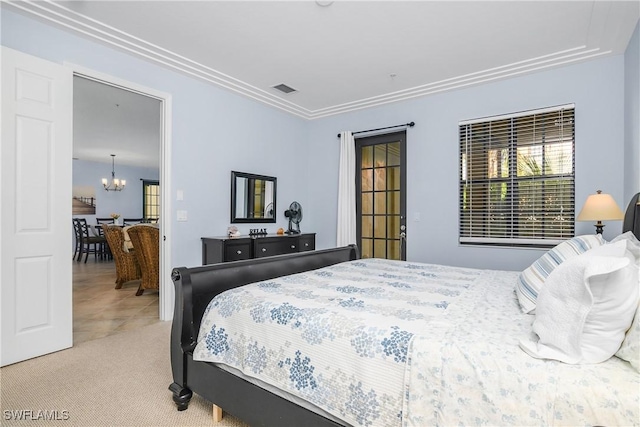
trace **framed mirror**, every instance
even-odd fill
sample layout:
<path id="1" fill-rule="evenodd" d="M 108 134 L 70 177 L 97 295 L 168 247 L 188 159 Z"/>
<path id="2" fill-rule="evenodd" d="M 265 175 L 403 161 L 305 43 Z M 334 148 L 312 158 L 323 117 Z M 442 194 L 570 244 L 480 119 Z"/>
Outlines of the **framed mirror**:
<path id="1" fill-rule="evenodd" d="M 231 171 L 231 223 L 276 223 L 276 187 L 277 181 L 275 177 L 266 176 L 234 171 Z"/>

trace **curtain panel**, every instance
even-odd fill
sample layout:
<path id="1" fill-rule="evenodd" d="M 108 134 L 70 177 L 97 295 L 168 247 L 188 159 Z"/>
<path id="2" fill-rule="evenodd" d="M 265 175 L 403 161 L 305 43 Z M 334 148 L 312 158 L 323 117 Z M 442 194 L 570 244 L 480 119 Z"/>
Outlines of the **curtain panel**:
<path id="1" fill-rule="evenodd" d="M 355 174 L 356 164 L 355 141 L 351 131 L 341 131 L 340 150 L 339 181 L 338 198 L 337 233 L 337 245 L 338 247 L 356 243 L 356 215 Z"/>

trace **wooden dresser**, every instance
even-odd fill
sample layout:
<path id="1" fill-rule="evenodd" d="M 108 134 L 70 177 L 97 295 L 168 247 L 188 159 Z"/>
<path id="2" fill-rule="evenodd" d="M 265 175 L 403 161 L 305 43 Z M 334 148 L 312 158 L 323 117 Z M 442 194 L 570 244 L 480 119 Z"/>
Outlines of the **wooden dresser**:
<path id="1" fill-rule="evenodd" d="M 202 237 L 202 261 L 203 265 L 271 256 L 306 251 L 315 250 L 315 233 L 304 233 L 300 234 L 283 235 L 273 234 L 258 236 L 226 237 Z"/>

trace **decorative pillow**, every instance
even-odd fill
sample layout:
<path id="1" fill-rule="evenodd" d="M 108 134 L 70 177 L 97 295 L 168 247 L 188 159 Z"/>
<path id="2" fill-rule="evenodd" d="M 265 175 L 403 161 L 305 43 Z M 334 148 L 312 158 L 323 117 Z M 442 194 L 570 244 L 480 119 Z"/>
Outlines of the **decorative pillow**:
<path id="1" fill-rule="evenodd" d="M 529 314 L 533 313 L 536 307 L 536 300 L 541 289 L 550 273 L 559 265 L 565 261 L 581 254 L 592 248 L 603 245 L 605 241 L 599 233 L 594 235 L 589 235 L 577 236 L 559 244 L 547 252 L 521 273 L 516 284 L 515 289 L 522 311 Z"/>
<path id="2" fill-rule="evenodd" d="M 128 253 L 130 249 L 134 248 L 133 247 L 133 243 L 132 245 L 128 231 L 132 226 L 126 226 L 122 228 L 123 236 L 123 240 L 124 238 L 123 244 L 123 248 L 124 252 Z"/>
<path id="3" fill-rule="evenodd" d="M 572 364 L 587 363 L 599 363 L 608 359 L 618 351 L 631 324 L 639 303 L 638 270 L 633 261 L 633 256 L 626 250 L 626 242 L 619 242 L 600 247 L 565 262 L 554 270 L 549 276 L 537 299 L 536 318 L 533 324 L 533 331 L 539 338 L 538 342 L 520 340 L 520 347 L 530 355 L 537 358 L 552 359 Z"/>

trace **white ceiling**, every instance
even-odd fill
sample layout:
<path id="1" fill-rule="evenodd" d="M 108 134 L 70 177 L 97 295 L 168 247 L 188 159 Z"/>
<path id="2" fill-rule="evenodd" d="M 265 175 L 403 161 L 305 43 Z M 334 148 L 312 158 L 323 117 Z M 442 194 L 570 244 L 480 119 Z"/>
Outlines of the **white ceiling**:
<path id="1" fill-rule="evenodd" d="M 73 158 L 81 160 L 112 163 L 111 154 L 116 154 L 115 162 L 116 178 L 119 165 L 137 166 L 158 169 L 160 162 L 161 105 L 159 100 L 80 77 L 74 77 L 73 114 Z M 105 177 L 112 170 L 105 168 Z"/>
<path id="2" fill-rule="evenodd" d="M 325 8 L 314 1 L 264 1 L 122 1 L 12 2 L 10 7 L 32 13 L 89 37 L 142 56 L 157 63 L 218 85 L 307 119 L 312 119 L 522 74 L 624 52 L 640 16 L 640 1 L 335 1 Z M 283 83 L 296 89 L 294 93 L 284 94 L 271 87 Z"/>

